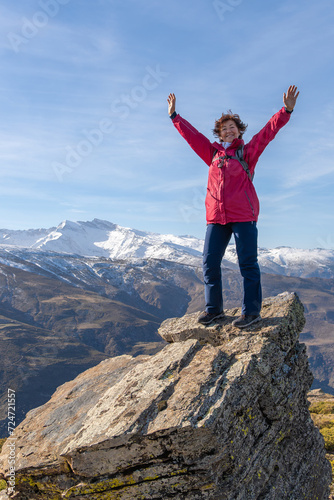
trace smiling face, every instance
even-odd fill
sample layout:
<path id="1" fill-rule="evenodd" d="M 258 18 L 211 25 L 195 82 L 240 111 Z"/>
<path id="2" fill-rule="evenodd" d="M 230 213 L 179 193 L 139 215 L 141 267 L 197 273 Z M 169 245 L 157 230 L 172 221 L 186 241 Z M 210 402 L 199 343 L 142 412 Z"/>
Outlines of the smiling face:
<path id="1" fill-rule="evenodd" d="M 223 142 L 227 142 L 231 143 L 235 139 L 239 137 L 240 133 L 240 132 L 234 120 L 230 119 L 225 121 L 224 121 L 221 126 L 220 133 L 220 137 L 222 141 Z"/>

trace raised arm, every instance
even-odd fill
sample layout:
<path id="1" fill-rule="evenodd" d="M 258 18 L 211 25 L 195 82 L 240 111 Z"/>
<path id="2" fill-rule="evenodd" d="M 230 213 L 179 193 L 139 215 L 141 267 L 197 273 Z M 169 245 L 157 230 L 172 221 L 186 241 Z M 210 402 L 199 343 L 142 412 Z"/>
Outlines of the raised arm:
<path id="1" fill-rule="evenodd" d="M 196 129 L 188 122 L 175 112 L 176 98 L 174 93 L 170 93 L 167 99 L 168 105 L 168 111 L 169 115 L 172 120 L 175 127 L 183 138 L 187 141 L 190 146 L 201 159 L 210 167 L 215 150 L 215 146 L 202 134 Z"/>
<path id="2" fill-rule="evenodd" d="M 249 165 L 250 172 L 253 173 L 254 169 L 259 157 L 267 146 L 275 137 L 278 132 L 289 120 L 296 103 L 299 93 L 296 86 L 290 85 L 286 93 L 283 94 L 283 101 L 285 108 L 283 107 L 273 116 L 259 133 L 255 135 L 245 147 L 245 158 Z"/>

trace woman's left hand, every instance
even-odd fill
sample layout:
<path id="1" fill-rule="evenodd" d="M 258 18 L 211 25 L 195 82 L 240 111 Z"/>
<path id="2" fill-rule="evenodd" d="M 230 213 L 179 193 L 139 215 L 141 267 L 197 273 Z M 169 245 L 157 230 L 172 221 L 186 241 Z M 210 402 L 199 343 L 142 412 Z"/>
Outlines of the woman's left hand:
<path id="1" fill-rule="evenodd" d="M 283 101 L 284 105 L 288 111 L 292 111 L 294 109 L 298 95 L 299 95 L 299 90 L 297 93 L 297 87 L 293 85 L 290 85 L 288 89 L 286 95 L 284 92 L 283 97 Z"/>

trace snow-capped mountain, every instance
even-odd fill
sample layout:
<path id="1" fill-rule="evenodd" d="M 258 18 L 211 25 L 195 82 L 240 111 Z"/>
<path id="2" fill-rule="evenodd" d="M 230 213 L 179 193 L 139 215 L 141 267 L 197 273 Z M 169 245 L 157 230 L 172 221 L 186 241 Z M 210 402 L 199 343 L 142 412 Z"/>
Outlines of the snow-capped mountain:
<path id="1" fill-rule="evenodd" d="M 17 254 L 17 249 L 34 250 L 34 261 L 39 250 L 45 257 L 47 252 L 55 252 L 63 254 L 78 255 L 85 257 L 106 258 L 114 260 L 125 260 L 129 261 L 138 260 L 160 259 L 192 266 L 201 266 L 203 244 L 203 240 L 190 236 L 183 236 L 165 235 L 126 228 L 104 220 L 95 219 L 91 221 L 83 222 L 63 221 L 57 228 L 23 230 L 19 231 L 7 230 L 0 230 L 0 262 L 12 265 L 10 254 Z M 313 277 L 334 278 L 334 250 L 326 249 L 299 249 L 287 247 L 279 247 L 272 249 L 259 248 L 259 262 L 263 272 L 301 277 Z M 234 245 L 229 245 L 222 265 L 232 269 L 238 268 L 237 257 Z"/>
<path id="2" fill-rule="evenodd" d="M 127 228 L 102 220 L 94 219 L 93 221 L 81 222 L 64 221 L 56 228 L 36 230 L 18 231 L 0 230 L 0 247 L 18 247 L 27 249 L 48 251 L 79 255 L 87 257 L 101 257 L 119 260 L 138 259 L 162 259 L 171 261 L 197 264 L 197 260 L 202 251 L 203 242 L 195 237 L 185 236 L 164 235 Z"/>

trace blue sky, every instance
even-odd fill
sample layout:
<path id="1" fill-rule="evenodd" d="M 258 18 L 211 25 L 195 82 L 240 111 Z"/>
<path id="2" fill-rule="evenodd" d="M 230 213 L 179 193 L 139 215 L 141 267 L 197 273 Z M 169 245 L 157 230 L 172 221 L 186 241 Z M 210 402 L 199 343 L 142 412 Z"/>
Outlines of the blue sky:
<path id="1" fill-rule="evenodd" d="M 248 141 L 282 105 L 282 94 L 291 83 L 298 86 L 300 93 L 292 119 L 268 147 L 259 160 L 254 181 L 260 200 L 259 245 L 267 247 L 288 246 L 307 248 L 334 248 L 334 135 L 333 55 L 334 37 L 334 8 L 331 0 L 316 2 L 307 0 L 271 2 L 238 0 L 191 0 L 162 2 L 155 0 L 2 0 L 0 8 L 0 34 L 1 70 L 0 76 L 1 142 L 0 152 L 1 184 L 0 228 L 21 229 L 56 226 L 64 219 L 77 220 L 105 219 L 124 226 L 161 233 L 188 234 L 203 238 L 205 231 L 204 201 L 208 167 L 197 157 L 172 126 L 167 113 L 167 94 L 175 91 L 178 112 L 211 139 L 214 122 L 228 108 L 239 114 L 249 127 L 243 139 Z"/>

